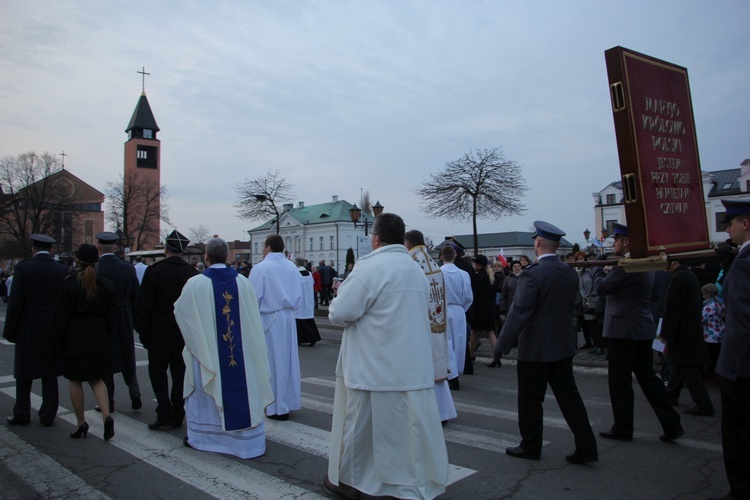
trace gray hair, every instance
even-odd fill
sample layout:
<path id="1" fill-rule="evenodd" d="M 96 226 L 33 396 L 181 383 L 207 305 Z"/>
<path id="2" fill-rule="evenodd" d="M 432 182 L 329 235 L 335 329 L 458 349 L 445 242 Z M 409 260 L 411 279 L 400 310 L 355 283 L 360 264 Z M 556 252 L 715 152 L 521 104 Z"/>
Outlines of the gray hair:
<path id="1" fill-rule="evenodd" d="M 206 244 L 206 258 L 213 264 L 222 264 L 226 262 L 229 251 L 228 245 L 225 240 L 218 238 L 211 238 Z"/>

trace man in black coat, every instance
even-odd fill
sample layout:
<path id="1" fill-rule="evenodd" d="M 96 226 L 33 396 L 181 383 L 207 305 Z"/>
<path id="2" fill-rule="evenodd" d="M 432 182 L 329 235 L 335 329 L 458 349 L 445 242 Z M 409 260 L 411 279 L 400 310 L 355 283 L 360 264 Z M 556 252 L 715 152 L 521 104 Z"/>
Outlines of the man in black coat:
<path id="1" fill-rule="evenodd" d="M 186 368 L 182 355 L 184 341 L 174 316 L 174 303 L 180 296 L 185 283 L 192 277 L 198 275 L 198 271 L 182 258 L 182 254 L 189 243 L 188 239 L 175 230 L 165 240 L 165 259 L 150 266 L 144 275 L 136 309 L 135 326 L 144 347 L 148 350 L 149 376 L 157 401 L 157 420 L 148 427 L 155 431 L 168 424 L 176 428 L 181 426 L 184 418 L 183 382 Z M 172 389 L 170 393 L 167 373 L 168 369 L 172 379 Z"/>
<path id="2" fill-rule="evenodd" d="M 110 232 L 101 232 L 96 235 L 100 257 L 97 267 L 97 272 L 111 280 L 114 285 L 116 300 L 116 314 L 114 327 L 110 333 L 110 353 L 112 373 L 103 379 L 108 390 L 110 405 L 110 412 L 114 412 L 115 373 L 122 373 L 122 377 L 129 389 L 132 409 L 136 410 L 142 407 L 141 395 L 136 373 L 133 316 L 139 290 L 139 284 L 134 266 L 130 265 L 114 255 L 115 246 L 119 238 L 117 234 Z"/>
<path id="3" fill-rule="evenodd" d="M 721 376 L 721 398 L 722 404 L 721 431 L 725 470 L 731 490 L 727 498 L 750 498 L 750 202 L 738 200 L 721 200 L 727 212 L 723 222 L 728 224 L 726 231 L 734 244 L 739 246 L 738 254 L 731 265 L 724 281 L 726 332 L 715 371 Z"/>
<path id="4" fill-rule="evenodd" d="M 325 260 L 321 259 L 318 268 L 318 272 L 320 276 L 322 289 L 320 305 L 329 305 L 329 302 L 332 297 L 332 290 L 333 276 L 331 267 L 330 267 L 325 264 Z"/>
<path id="5" fill-rule="evenodd" d="M 31 405 L 30 397 L 33 380 L 42 378 L 42 404 L 38 413 L 42 424 L 47 427 L 52 425 L 59 405 L 58 378 L 62 372 L 60 352 L 54 355 L 50 353 L 52 324 L 55 306 L 63 280 L 68 275 L 68 267 L 54 260 L 50 253 L 51 247 L 55 240 L 45 235 L 31 234 L 32 248 L 34 255 L 32 259 L 22 261 L 16 265 L 13 282 L 7 308 L 3 338 L 15 344 L 14 375 L 16 382 L 16 400 L 12 416 L 6 418 L 9 425 L 26 425 L 30 423 Z"/>
<path id="6" fill-rule="evenodd" d="M 708 362 L 708 355 L 703 335 L 701 286 L 698 279 L 688 266 L 682 265 L 677 261 L 673 261 L 669 267 L 670 276 L 666 292 L 661 336 L 666 340 L 666 356 L 671 366 L 671 372 L 668 388 L 669 395 L 673 405 L 678 402 L 683 383 L 687 386 L 695 406 L 684 411 L 685 414 L 700 416 L 713 416 L 715 411 L 705 384 L 702 369 Z"/>
<path id="7" fill-rule="evenodd" d="M 597 296 L 606 297 L 603 331 L 603 337 L 607 339 L 609 390 L 614 422 L 610 430 L 598 433 L 603 438 L 630 442 L 633 438 L 634 414 L 634 392 L 632 386 L 632 376 L 634 373 L 645 396 L 655 412 L 664 432 L 659 439 L 665 442 L 672 442 L 684 434 L 679 415 L 673 408 L 662 380 L 654 373 L 652 363 L 652 344 L 656 334 L 651 308 L 651 300 L 654 283 L 654 272 L 638 272 L 628 273 L 620 266 L 615 266 L 607 273 L 600 267 L 595 269 L 592 277 Z M 626 225 L 614 224 L 614 254 L 619 257 L 629 257 L 629 233 Z"/>
<path id="8" fill-rule="evenodd" d="M 577 273 L 557 257 L 556 252 L 564 232 L 549 223 L 536 220 L 534 248 L 537 255 L 537 263 L 529 266 L 520 274 L 513 302 L 495 347 L 494 354 L 507 354 L 518 344 L 518 422 L 522 440 L 519 446 L 506 449 L 506 454 L 513 457 L 538 460 L 541 456 L 543 424 L 543 406 L 547 385 L 551 387 L 563 415 L 575 437 L 575 451 L 564 458 L 570 463 L 581 464 L 598 461 L 597 442 L 589 422 L 587 412 L 574 380 L 572 359 L 578 350 L 576 333 L 573 328 L 573 308 L 579 284 Z"/>

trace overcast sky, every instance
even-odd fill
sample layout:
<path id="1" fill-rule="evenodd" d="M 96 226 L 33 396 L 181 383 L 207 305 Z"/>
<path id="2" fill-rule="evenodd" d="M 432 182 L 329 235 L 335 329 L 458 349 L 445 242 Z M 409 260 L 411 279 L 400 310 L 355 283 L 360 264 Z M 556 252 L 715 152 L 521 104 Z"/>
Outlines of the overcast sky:
<path id="1" fill-rule="evenodd" d="M 412 191 L 422 180 L 472 149 L 501 147 L 507 159 L 521 163 L 528 186 L 525 215 L 479 222 L 479 232 L 528 230 L 535 219 L 547 220 L 567 232 L 569 241 L 583 242 L 583 229 L 594 229 L 593 193 L 620 177 L 604 55 L 604 50 L 620 45 L 688 68 L 702 168 L 709 171 L 735 168 L 750 155 L 750 2 L 745 0 L 552 1 L 190 1 L 0 1 L 0 158 L 30 151 L 68 154 L 65 168 L 102 192 L 123 173 L 124 132 L 141 92 L 141 66 L 147 70 L 146 92 L 161 132 L 161 177 L 171 196 L 168 202 L 172 224 L 184 233 L 201 224 L 228 240 L 247 239 L 246 230 L 261 223 L 235 217 L 235 184 L 278 168 L 295 186 L 296 199 L 309 205 L 330 201 L 332 195 L 358 204 L 360 188 L 438 243 L 444 235 L 471 233 L 471 223 L 427 218 Z"/>

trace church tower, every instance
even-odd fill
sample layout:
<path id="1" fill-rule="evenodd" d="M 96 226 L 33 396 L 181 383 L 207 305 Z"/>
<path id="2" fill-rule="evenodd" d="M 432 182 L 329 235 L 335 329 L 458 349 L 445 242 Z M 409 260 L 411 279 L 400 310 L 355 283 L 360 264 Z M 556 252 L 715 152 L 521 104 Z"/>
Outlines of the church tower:
<path id="1" fill-rule="evenodd" d="M 124 144 L 123 215 L 122 230 L 134 238 L 131 244 L 131 250 L 142 250 L 153 249 L 160 240 L 160 141 L 156 138 L 159 129 L 146 96 L 144 88 L 126 130 L 129 139 Z"/>

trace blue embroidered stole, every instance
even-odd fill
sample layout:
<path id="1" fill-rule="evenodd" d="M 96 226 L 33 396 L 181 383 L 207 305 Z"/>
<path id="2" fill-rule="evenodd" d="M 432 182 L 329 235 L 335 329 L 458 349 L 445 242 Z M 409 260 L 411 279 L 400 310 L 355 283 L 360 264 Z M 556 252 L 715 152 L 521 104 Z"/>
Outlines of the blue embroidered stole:
<path id="1" fill-rule="evenodd" d="M 204 271 L 204 275 L 212 280 L 216 313 L 216 333 L 221 381 L 221 387 L 224 410 L 224 423 L 227 431 L 251 428 L 251 420 L 245 364 L 242 345 L 242 327 L 240 319 L 240 308 L 236 278 L 239 274 L 232 268 L 209 268 Z"/>

